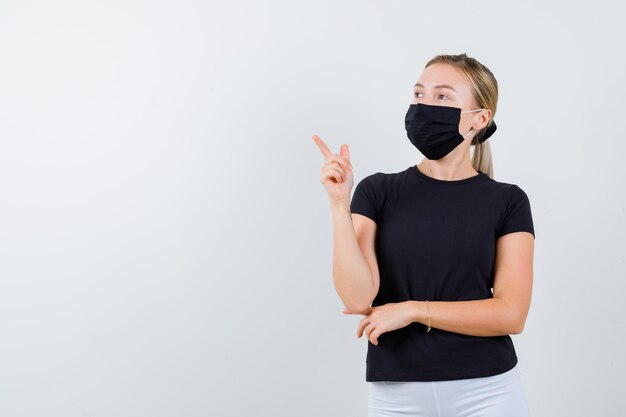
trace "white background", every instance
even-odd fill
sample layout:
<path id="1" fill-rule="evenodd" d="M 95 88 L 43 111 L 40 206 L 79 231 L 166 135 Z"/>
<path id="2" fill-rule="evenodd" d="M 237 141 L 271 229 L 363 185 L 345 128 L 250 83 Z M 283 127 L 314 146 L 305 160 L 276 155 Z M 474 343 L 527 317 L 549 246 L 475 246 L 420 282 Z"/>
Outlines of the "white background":
<path id="1" fill-rule="evenodd" d="M 513 337 L 532 416 L 618 416 L 623 410 L 626 249 L 624 89 L 623 16 L 617 1 L 567 2 L 274 1 L 270 2 L 127 1 L 3 1 L 0 5 L 0 416 L 43 416 L 366 416 L 365 338 L 355 339 L 358 316 L 347 316 L 332 284 L 332 226 L 327 196 L 318 178 L 323 159 L 310 136 L 317 132 L 336 153 L 342 143 L 349 143 L 356 182 L 373 171 L 398 172 L 423 159 L 406 137 L 403 121 L 415 81 L 428 60 L 439 53 L 466 53 L 490 67 L 499 82 L 498 131 L 491 139 L 495 180 L 519 184 L 530 197 L 536 233 L 533 301 L 524 332 Z"/>

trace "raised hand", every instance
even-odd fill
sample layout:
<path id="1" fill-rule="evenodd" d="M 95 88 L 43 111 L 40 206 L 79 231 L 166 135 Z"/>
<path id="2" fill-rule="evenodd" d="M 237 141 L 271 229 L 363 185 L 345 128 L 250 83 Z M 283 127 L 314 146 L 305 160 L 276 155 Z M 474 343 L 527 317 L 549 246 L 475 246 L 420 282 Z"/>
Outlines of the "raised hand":
<path id="1" fill-rule="evenodd" d="M 350 197 L 350 193 L 354 183 L 352 169 L 352 165 L 350 161 L 348 145 L 343 143 L 340 148 L 340 154 L 333 154 L 329 148 L 318 135 L 313 135 L 313 140 L 317 145 L 325 159 L 320 172 L 320 181 L 325 188 L 329 196 L 330 200 L 334 202 L 345 201 L 349 203 Z"/>

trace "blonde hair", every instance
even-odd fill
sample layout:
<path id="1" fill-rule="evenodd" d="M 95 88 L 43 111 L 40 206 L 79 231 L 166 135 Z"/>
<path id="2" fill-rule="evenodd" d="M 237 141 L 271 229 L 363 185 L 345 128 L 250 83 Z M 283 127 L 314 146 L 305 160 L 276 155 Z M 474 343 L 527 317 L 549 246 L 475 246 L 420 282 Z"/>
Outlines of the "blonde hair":
<path id="1" fill-rule="evenodd" d="M 473 168 L 484 173 L 493 179 L 493 167 L 492 156 L 490 146 L 488 139 L 481 143 L 479 141 L 485 133 L 488 127 L 493 124 L 493 119 L 497 111 L 498 89 L 498 84 L 496 79 L 493 74 L 489 69 L 474 58 L 469 57 L 464 53 L 457 55 L 438 55 L 431 59 L 425 66 L 425 68 L 436 63 L 443 63 L 451 65 L 464 75 L 470 85 L 474 101 L 478 108 L 485 108 L 491 110 L 491 118 L 486 126 L 482 129 L 478 130 L 472 139 L 471 145 L 474 146 L 472 161 Z"/>

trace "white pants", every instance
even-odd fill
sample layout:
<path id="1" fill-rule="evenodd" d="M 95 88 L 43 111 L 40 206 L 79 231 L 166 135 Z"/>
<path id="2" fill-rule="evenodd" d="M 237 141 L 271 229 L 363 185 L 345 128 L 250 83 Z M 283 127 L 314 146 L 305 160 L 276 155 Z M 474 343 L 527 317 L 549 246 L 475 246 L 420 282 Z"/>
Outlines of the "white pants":
<path id="1" fill-rule="evenodd" d="M 389 417 L 393 416 L 414 417 L 529 417 L 529 410 L 517 364 L 512 370 L 494 376 L 444 381 L 374 381 L 368 382 L 369 397 L 368 402 L 368 417 Z"/>

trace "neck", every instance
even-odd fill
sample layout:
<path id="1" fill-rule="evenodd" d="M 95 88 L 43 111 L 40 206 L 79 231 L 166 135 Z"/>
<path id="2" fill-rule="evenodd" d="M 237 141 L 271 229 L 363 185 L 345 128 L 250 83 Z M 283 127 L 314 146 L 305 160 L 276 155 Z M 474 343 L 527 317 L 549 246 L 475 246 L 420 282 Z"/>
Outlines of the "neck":
<path id="1" fill-rule="evenodd" d="M 467 178 L 478 175 L 478 171 L 473 168 L 469 160 L 459 164 L 452 162 L 432 160 L 425 158 L 417 165 L 420 171 L 431 177 L 441 180 L 458 180 Z"/>

